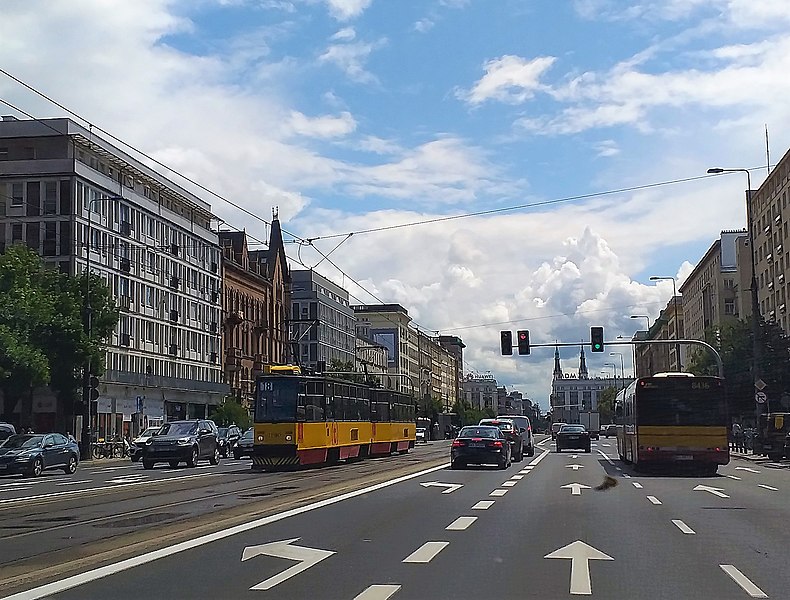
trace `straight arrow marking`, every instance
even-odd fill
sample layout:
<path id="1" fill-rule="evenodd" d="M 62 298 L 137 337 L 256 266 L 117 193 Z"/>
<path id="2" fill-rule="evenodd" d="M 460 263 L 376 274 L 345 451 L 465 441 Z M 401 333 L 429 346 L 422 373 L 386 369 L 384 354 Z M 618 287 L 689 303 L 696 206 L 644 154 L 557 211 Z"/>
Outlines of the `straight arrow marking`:
<path id="1" fill-rule="evenodd" d="M 560 487 L 563 489 L 571 489 L 572 495 L 581 495 L 581 489 L 591 489 L 590 487 L 583 484 L 577 483 L 571 483 Z"/>
<path id="2" fill-rule="evenodd" d="M 584 468 L 584 466 L 579 464 L 573 464 L 569 465 L 566 465 L 566 468 L 571 468 L 575 471 L 576 471 L 580 468 Z"/>
<path id="3" fill-rule="evenodd" d="M 570 594 L 592 595 L 589 565 L 589 560 L 614 560 L 613 558 L 589 545 L 579 540 L 577 540 L 544 556 L 547 559 L 571 559 Z"/>
<path id="4" fill-rule="evenodd" d="M 722 498 L 729 498 L 729 496 L 723 493 L 724 489 L 709 486 L 701 485 L 697 485 L 692 491 L 705 491 Z"/>
<path id="5" fill-rule="evenodd" d="M 259 555 L 265 555 L 298 561 L 299 563 L 274 576 L 267 579 L 250 588 L 252 590 L 267 590 L 292 577 L 334 554 L 336 552 L 326 550 L 290 545 L 301 538 L 293 538 L 285 540 L 254 546 L 249 546 L 244 548 L 241 561 L 245 561 Z"/>

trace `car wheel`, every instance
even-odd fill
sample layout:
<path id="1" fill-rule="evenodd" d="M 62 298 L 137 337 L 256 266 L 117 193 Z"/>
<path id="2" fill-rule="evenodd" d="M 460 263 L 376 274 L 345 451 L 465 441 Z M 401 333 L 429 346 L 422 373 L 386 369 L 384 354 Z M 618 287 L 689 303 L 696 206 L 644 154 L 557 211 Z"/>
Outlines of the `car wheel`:
<path id="1" fill-rule="evenodd" d="M 559 453 L 563 450 L 562 449 L 558 444 L 555 448 L 555 452 Z"/>
<path id="2" fill-rule="evenodd" d="M 29 474 L 34 477 L 40 476 L 43 470 L 43 462 L 41 458 L 36 458 L 30 469 Z"/>
<path id="3" fill-rule="evenodd" d="M 534 456 L 535 452 L 535 450 L 534 445 L 530 445 L 527 450 L 527 456 L 531 457 Z"/>
<path id="4" fill-rule="evenodd" d="M 451 462 L 451 469 L 453 470 L 457 470 L 461 469 L 465 466 L 460 460 L 456 460 L 456 461 Z"/>
<path id="5" fill-rule="evenodd" d="M 524 453 L 523 449 L 521 449 L 516 457 L 514 458 L 513 459 L 514 462 L 519 462 L 523 461 L 524 457 Z"/>
<path id="6" fill-rule="evenodd" d="M 191 468 L 195 467 L 198 460 L 199 456 L 198 448 L 194 447 L 192 448 L 191 454 L 188 460 L 187 461 L 187 466 Z"/>
<path id="7" fill-rule="evenodd" d="M 591 451 L 591 447 L 587 446 L 589 447 L 586 447 L 584 451 L 586 452 L 584 453 L 590 453 Z"/>
<path id="8" fill-rule="evenodd" d="M 132 462 L 137 462 L 140 460 L 140 456 L 138 455 L 132 455 L 131 458 Z"/>
<path id="9" fill-rule="evenodd" d="M 171 468 L 177 468 L 179 464 L 179 461 L 172 460 L 168 462 L 168 463 Z"/>
<path id="10" fill-rule="evenodd" d="M 77 459 L 75 455 L 70 455 L 67 462 L 66 466 L 64 468 L 64 472 L 70 475 L 75 473 L 77 469 Z"/>
<path id="11" fill-rule="evenodd" d="M 148 470 L 152 469 L 154 465 L 153 461 L 143 459 L 142 461 L 143 467 L 144 469 Z"/>
<path id="12" fill-rule="evenodd" d="M 211 465 L 217 465 L 219 462 L 220 457 L 219 452 L 219 450 L 215 448 L 214 452 L 212 456 L 209 460 Z"/>
<path id="13" fill-rule="evenodd" d="M 241 458 L 241 453 L 239 452 L 234 452 L 234 459 L 236 460 L 240 460 Z"/>

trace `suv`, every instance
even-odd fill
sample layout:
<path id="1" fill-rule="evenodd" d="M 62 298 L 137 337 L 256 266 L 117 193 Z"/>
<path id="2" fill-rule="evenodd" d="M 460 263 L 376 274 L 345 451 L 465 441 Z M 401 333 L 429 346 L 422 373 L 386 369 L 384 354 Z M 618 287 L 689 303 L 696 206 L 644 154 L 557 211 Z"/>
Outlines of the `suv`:
<path id="1" fill-rule="evenodd" d="M 130 457 L 133 462 L 137 462 L 141 459 L 143 452 L 143 448 L 146 442 L 154 436 L 159 430 L 161 426 L 157 426 L 153 427 L 150 427 L 146 429 L 138 436 L 132 440 L 129 452 Z"/>
<path id="2" fill-rule="evenodd" d="M 181 462 L 186 462 L 187 466 L 194 467 L 199 459 L 207 459 L 215 466 L 219 461 L 218 430 L 216 425 L 212 420 L 196 419 L 195 420 L 175 421 L 164 424 L 156 435 L 149 439 L 143 447 L 142 460 L 144 469 L 150 469 L 158 462 L 167 462 L 172 467 L 176 467 Z"/>
<path id="3" fill-rule="evenodd" d="M 234 447 L 242 435 L 241 429 L 235 425 L 231 425 L 227 427 L 220 427 L 218 440 L 220 453 L 223 458 L 227 458 L 232 452 Z"/>
<path id="4" fill-rule="evenodd" d="M 1 442 L 10 437 L 16 434 L 15 428 L 11 423 L 0 422 L 0 442 Z"/>
<path id="5" fill-rule="evenodd" d="M 519 415 L 502 415 L 497 417 L 497 419 L 503 419 L 512 420 L 518 427 L 522 434 L 523 442 L 522 454 L 526 454 L 528 456 L 534 456 L 535 450 L 533 434 L 533 431 L 530 420 L 527 416 Z"/>
<path id="6" fill-rule="evenodd" d="M 487 419 L 480 420 L 479 425 L 497 426 L 505 436 L 512 447 L 513 461 L 518 462 L 522 461 L 524 456 L 524 436 L 515 422 L 509 417 L 505 418 Z"/>

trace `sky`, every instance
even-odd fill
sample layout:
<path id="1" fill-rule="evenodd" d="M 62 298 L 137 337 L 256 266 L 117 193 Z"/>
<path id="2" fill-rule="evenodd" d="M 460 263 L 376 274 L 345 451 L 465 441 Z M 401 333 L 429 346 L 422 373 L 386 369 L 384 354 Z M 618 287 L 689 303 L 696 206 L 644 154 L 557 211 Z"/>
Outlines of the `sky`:
<path id="1" fill-rule="evenodd" d="M 706 176 L 708 167 L 749 168 L 755 190 L 773 164 L 790 148 L 790 4 L 783 0 L 289 0 L 4 0 L 0 1 L 0 68 L 169 167 L 166 174 L 189 189 L 184 174 L 210 191 L 198 190 L 227 228 L 244 229 L 257 240 L 267 240 L 273 208 L 278 211 L 292 268 L 311 268 L 348 289 L 352 304 L 400 302 L 424 332 L 460 336 L 465 344 L 464 372 L 490 375 L 548 409 L 554 348 L 535 347 L 530 356 L 500 356 L 499 330 L 529 329 L 532 344 L 589 342 L 589 326 L 604 326 L 606 341 L 630 336 L 646 322 L 629 315 L 649 315 L 651 323 L 672 296 L 672 280 L 650 281 L 650 276 L 675 277 L 679 286 L 721 231 L 745 227 L 745 174 Z M 1 114 L 64 117 L 68 113 L 0 73 L 0 99 Z M 620 357 L 587 352 L 588 369 L 594 377 Z M 579 349 L 562 349 L 563 368 L 577 369 Z M 629 346 L 606 348 L 624 353 L 626 376 L 631 370 Z"/>

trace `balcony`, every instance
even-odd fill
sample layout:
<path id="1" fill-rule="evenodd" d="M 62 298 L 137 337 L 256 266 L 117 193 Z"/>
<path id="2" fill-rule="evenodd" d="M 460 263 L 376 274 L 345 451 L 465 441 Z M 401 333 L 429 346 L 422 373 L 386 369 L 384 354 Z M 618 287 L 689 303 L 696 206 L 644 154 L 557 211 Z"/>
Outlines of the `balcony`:
<path id="1" fill-rule="evenodd" d="M 119 231 L 121 235 L 127 236 L 131 235 L 131 223 L 128 221 L 121 221 L 119 225 Z"/>
<path id="2" fill-rule="evenodd" d="M 121 258 L 120 261 L 120 269 L 122 272 L 129 273 L 131 270 L 131 263 L 130 259 L 126 258 Z"/>
<path id="3" fill-rule="evenodd" d="M 118 305 L 120 309 L 129 311 L 131 307 L 131 297 L 126 295 L 118 297 Z"/>
<path id="4" fill-rule="evenodd" d="M 268 363 L 268 356 L 264 354 L 255 354 L 254 359 L 252 371 L 257 374 L 262 373 L 264 369 L 264 365 Z"/>
<path id="5" fill-rule="evenodd" d="M 226 353 L 225 360 L 225 369 L 232 372 L 240 370 L 242 365 L 242 358 L 243 354 L 241 348 L 229 348 Z"/>

